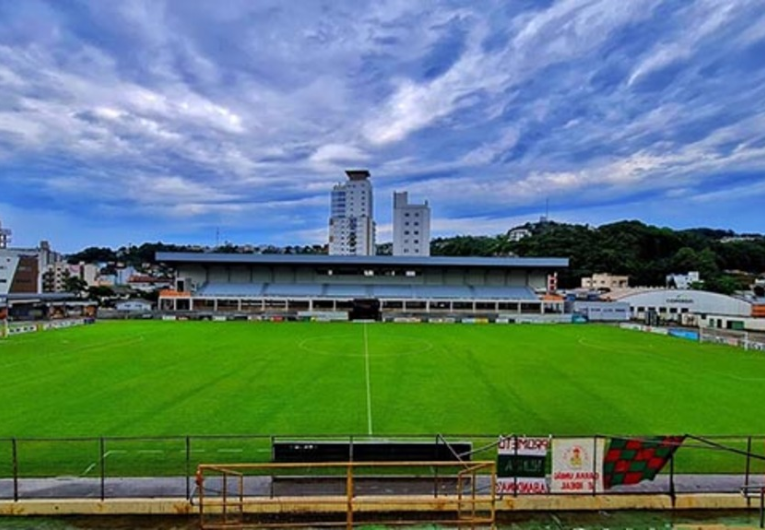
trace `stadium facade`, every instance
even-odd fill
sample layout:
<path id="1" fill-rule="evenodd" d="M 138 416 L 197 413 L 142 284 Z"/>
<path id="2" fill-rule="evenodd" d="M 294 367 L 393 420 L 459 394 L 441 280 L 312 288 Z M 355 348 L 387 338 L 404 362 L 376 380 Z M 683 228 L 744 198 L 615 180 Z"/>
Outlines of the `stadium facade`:
<path id="1" fill-rule="evenodd" d="M 176 272 L 176 287 L 161 293 L 159 302 L 161 311 L 186 311 L 235 312 L 247 314 L 282 315 L 309 314 L 313 312 L 352 312 L 360 300 L 378 307 L 380 314 L 438 314 L 483 315 L 564 313 L 563 301 L 542 296 L 550 284 L 549 278 L 568 266 L 568 258 L 484 258 L 304 255 L 218 254 L 158 252 L 157 261 L 173 267 Z"/>

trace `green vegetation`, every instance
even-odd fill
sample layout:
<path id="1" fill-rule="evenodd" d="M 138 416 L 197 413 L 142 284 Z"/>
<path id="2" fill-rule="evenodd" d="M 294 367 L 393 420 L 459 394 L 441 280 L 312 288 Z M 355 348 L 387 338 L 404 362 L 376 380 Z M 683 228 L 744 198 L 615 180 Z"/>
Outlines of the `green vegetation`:
<path id="1" fill-rule="evenodd" d="M 194 439 L 194 451 L 210 448 L 194 459 L 268 459 L 271 435 L 368 435 L 383 436 L 412 434 L 486 435 L 475 446 L 491 442 L 497 434 L 618 435 L 677 434 L 740 435 L 765 433 L 765 418 L 757 408 L 765 399 L 765 355 L 601 326 L 506 326 L 212 322 L 145 322 L 102 322 L 92 326 L 19 336 L 0 341 L 0 366 L 3 376 L 0 394 L 0 437 L 29 438 L 214 435 L 265 435 L 261 438 L 233 439 L 226 442 Z M 154 472 L 171 474 L 184 466 L 185 443 L 181 440 L 143 440 L 140 455 L 134 441 L 107 441 L 109 472 L 134 471 L 138 460 Z M 20 458 L 56 467 L 57 474 L 83 474 L 99 455 L 98 439 L 57 443 L 21 441 Z M 9 475 L 10 445 L 0 440 L 0 477 Z M 683 456 L 683 467 L 693 469 L 709 457 Z M 213 447 L 232 447 L 230 453 L 214 455 Z"/>
<path id="2" fill-rule="evenodd" d="M 765 271 L 765 237 L 756 234 L 734 240 L 727 239 L 737 235 L 732 232 L 702 228 L 676 231 L 669 228 L 646 225 L 638 221 L 622 221 L 597 227 L 549 222 L 523 225 L 533 234 L 517 242 L 511 242 L 503 235 L 492 237 L 461 236 L 433 240 L 431 247 L 432 255 L 485 256 L 517 255 L 524 257 L 570 257 L 570 269 L 560 274 L 560 285 L 564 288 L 578 287 L 582 277 L 601 272 L 630 275 L 630 285 L 664 286 L 666 274 L 699 271 L 704 282 L 704 289 L 731 294 L 735 289 L 747 289 L 753 277 Z"/>
<path id="3" fill-rule="evenodd" d="M 753 277 L 765 273 L 765 236 L 759 234 L 739 235 L 731 231 L 702 228 L 683 230 L 652 226 L 635 220 L 618 222 L 597 227 L 551 222 L 529 223 L 524 225 L 533 235 L 517 242 L 510 242 L 506 235 L 484 236 L 464 235 L 433 239 L 430 252 L 434 256 L 483 256 L 570 257 L 570 268 L 560 274 L 560 288 L 578 287 L 582 277 L 602 272 L 630 275 L 631 285 L 664 286 L 666 274 L 700 271 L 705 289 L 729 294 L 738 289 L 748 289 Z M 113 271 L 117 263 L 131 265 L 143 270 L 168 271 L 156 264 L 155 253 L 159 251 L 202 252 L 201 247 L 154 243 L 144 243 L 139 246 L 130 246 L 117 249 L 90 247 L 70 256 L 69 262 L 94 262 L 107 264 L 104 271 Z M 270 245 L 257 247 L 259 253 L 310 254 L 326 254 L 326 245 L 274 247 Z M 227 253 L 252 252 L 255 247 L 244 247 L 226 243 L 211 250 Z M 391 243 L 378 244 L 378 255 L 391 255 Z"/>

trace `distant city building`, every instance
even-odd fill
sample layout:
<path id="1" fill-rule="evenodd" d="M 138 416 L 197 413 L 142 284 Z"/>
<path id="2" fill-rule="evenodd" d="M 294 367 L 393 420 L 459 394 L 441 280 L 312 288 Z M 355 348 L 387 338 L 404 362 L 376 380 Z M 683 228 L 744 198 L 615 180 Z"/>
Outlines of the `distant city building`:
<path id="1" fill-rule="evenodd" d="M 43 273 L 43 292 L 58 293 L 67 292 L 67 280 L 70 278 L 78 278 L 84 281 L 87 287 L 93 287 L 99 285 L 99 267 L 94 264 L 82 263 L 74 264 L 70 264 L 64 261 L 58 261 L 49 264 Z"/>
<path id="2" fill-rule="evenodd" d="M 47 241 L 42 241 L 38 248 L 0 248 L 0 294 L 36 293 L 43 292 L 43 276 L 48 267 L 60 259 L 60 255 L 52 251 Z"/>
<path id="3" fill-rule="evenodd" d="M 4 228 L 2 227 L 2 223 L 0 220 L 0 249 L 6 249 L 10 243 L 11 233 L 12 233 L 10 229 Z"/>
<path id="4" fill-rule="evenodd" d="M 331 196 L 331 216 L 329 222 L 329 255 L 371 256 L 375 254 L 375 225 L 373 215 L 373 199 L 372 186 L 369 181 L 370 173 L 366 170 L 349 170 L 345 172 L 350 181 L 334 186 Z"/>
<path id="5" fill-rule="evenodd" d="M 762 236 L 756 235 L 742 235 L 740 236 L 730 236 L 724 237 L 719 241 L 722 243 L 743 242 L 746 241 L 757 241 L 762 239 Z"/>
<path id="6" fill-rule="evenodd" d="M 581 280 L 581 287 L 585 289 L 593 289 L 597 290 L 602 289 L 611 291 L 618 289 L 623 289 L 629 287 L 629 276 L 619 275 L 612 275 L 608 273 L 597 273 L 589 277 L 583 277 Z"/>
<path id="7" fill-rule="evenodd" d="M 174 282 L 172 278 L 164 278 L 147 275 L 134 275 L 128 280 L 127 285 L 134 290 L 144 292 L 151 292 L 159 289 L 170 288 Z"/>
<path id="8" fill-rule="evenodd" d="M 427 201 L 423 204 L 408 204 L 408 192 L 395 192 L 393 204 L 393 256 L 430 256 L 430 210 Z"/>
<path id="9" fill-rule="evenodd" d="M 507 236 L 508 241 L 512 242 L 516 242 L 521 240 L 532 235 L 532 232 L 528 228 L 522 227 L 518 227 L 508 231 Z"/>
<path id="10" fill-rule="evenodd" d="M 666 286 L 675 289 L 688 289 L 695 283 L 697 284 L 702 282 L 699 272 L 695 271 L 691 271 L 686 274 L 670 274 L 666 276 Z"/>

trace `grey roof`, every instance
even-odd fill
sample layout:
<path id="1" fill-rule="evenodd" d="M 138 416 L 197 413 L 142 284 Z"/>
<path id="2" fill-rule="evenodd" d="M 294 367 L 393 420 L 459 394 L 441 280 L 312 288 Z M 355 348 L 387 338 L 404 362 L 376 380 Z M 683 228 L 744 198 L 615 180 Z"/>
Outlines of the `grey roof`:
<path id="1" fill-rule="evenodd" d="M 0 294 L 0 300 L 5 300 L 42 301 L 69 300 L 76 299 L 77 295 L 70 293 L 9 293 L 7 294 Z"/>
<path id="2" fill-rule="evenodd" d="M 382 266 L 443 267 L 513 268 L 524 268 L 563 269 L 569 266 L 569 258 L 518 258 L 452 257 L 409 257 L 387 256 L 347 256 L 312 254 L 240 254 L 220 253 L 156 252 L 156 258 L 158 262 L 175 263 L 240 264 L 260 264 L 267 265 L 274 264 L 297 265 L 359 265 Z"/>

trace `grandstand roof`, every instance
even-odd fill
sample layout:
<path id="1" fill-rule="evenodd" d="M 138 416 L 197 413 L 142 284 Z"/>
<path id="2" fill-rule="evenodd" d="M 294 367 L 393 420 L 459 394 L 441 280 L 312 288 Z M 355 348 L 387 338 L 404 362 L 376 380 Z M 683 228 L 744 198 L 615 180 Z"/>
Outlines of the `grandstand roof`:
<path id="1" fill-rule="evenodd" d="M 452 257 L 410 257 L 388 256 L 345 256 L 314 254 L 241 254 L 219 253 L 167 252 L 156 252 L 156 261 L 169 263 L 252 264 L 273 265 L 277 264 L 290 265 L 347 265 L 435 267 L 519 268 L 563 269 L 569 266 L 569 258 L 518 258 Z"/>

